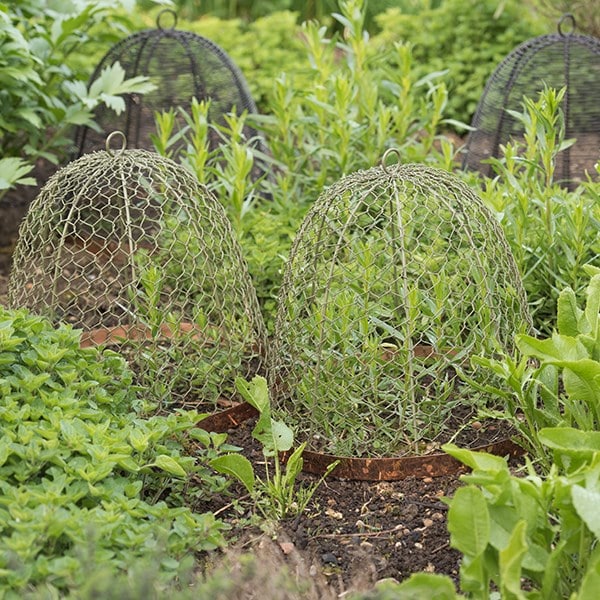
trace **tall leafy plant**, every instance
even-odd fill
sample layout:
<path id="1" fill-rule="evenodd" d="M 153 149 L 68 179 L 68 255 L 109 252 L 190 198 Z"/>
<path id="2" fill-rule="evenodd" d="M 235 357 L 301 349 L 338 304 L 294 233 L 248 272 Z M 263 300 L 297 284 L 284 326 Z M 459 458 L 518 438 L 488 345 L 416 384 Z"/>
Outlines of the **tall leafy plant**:
<path id="1" fill-rule="evenodd" d="M 424 77 L 427 73 L 445 71 L 449 93 L 447 116 L 459 122 L 469 123 L 473 115 L 486 82 L 500 61 L 519 44 L 536 35 L 545 33 L 537 20 L 516 0 L 445 0 L 441 2 L 435 2 L 414 14 L 397 7 L 391 7 L 375 19 L 382 31 L 375 36 L 374 47 L 384 47 L 396 40 L 403 40 L 411 43 L 414 47 L 417 74 Z"/>
<path id="2" fill-rule="evenodd" d="M 9 5 L 0 5 L 0 78 L 2 82 L 0 97 L 0 196 L 17 183 L 32 184 L 32 180 L 26 176 L 39 158 L 55 163 L 61 159 L 69 149 L 71 127 L 84 124 L 93 126 L 92 110 L 99 104 L 105 104 L 119 111 L 124 109 L 124 103 L 120 95 L 126 92 L 144 92 L 150 90 L 150 83 L 142 78 L 126 79 L 123 69 L 117 65 L 107 68 L 88 91 L 85 83 L 94 65 L 89 65 L 88 73 L 76 72 L 70 65 L 72 55 L 92 39 L 97 25 L 101 23 L 105 27 L 110 23 L 120 30 L 126 20 L 115 11 L 115 7 L 132 8 L 131 0 L 122 0 L 117 4 L 99 0 L 88 2 L 81 0 L 65 3 L 36 2 L 31 0 L 19 0 Z"/>
<path id="3" fill-rule="evenodd" d="M 476 358 L 477 363 L 494 371 L 496 375 L 508 384 L 505 390 L 489 387 L 485 388 L 486 393 L 502 398 L 506 406 L 506 412 L 539 462 L 548 468 L 551 460 L 550 454 L 539 438 L 539 430 L 545 427 L 572 427 L 585 431 L 600 431 L 600 270 L 588 266 L 587 271 L 594 273 L 586 290 L 586 303 L 583 309 L 578 308 L 576 295 L 570 287 L 563 290 L 558 299 L 558 312 L 556 328 L 550 337 L 542 339 L 526 335 L 517 335 L 516 344 L 521 356 L 498 359 Z"/>
<path id="4" fill-rule="evenodd" d="M 524 139 L 511 141 L 503 148 L 503 157 L 490 160 L 497 174 L 494 179 L 485 179 L 481 195 L 483 200 L 497 213 L 521 272 L 535 324 L 540 331 L 549 333 L 555 323 L 557 298 L 564 287 L 570 286 L 581 300 L 587 284 L 585 265 L 596 264 L 600 256 L 600 182 L 586 182 L 571 191 L 554 181 L 555 168 L 561 154 L 574 140 L 565 140 L 564 117 L 561 106 L 565 90 L 546 89 L 535 99 L 525 98 L 522 112 L 512 114 L 523 123 Z"/>

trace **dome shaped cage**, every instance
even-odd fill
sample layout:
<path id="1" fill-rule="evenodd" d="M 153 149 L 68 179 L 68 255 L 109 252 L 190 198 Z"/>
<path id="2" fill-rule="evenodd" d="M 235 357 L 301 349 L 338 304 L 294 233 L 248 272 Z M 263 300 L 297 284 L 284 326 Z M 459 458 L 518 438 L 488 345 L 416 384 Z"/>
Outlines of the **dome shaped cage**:
<path id="1" fill-rule="evenodd" d="M 9 303 L 12 308 L 25 307 L 56 322 L 63 321 L 83 330 L 82 345 L 109 344 L 127 357 L 146 396 L 165 408 L 180 407 L 214 413 L 231 403 L 235 396 L 234 380 L 236 376 L 250 377 L 264 371 L 265 331 L 255 292 L 237 241 L 221 204 L 189 173 L 173 161 L 144 150 L 109 150 L 109 139 L 106 151 L 93 152 L 71 163 L 53 175 L 32 204 L 20 228 L 9 284 Z"/>
<path id="2" fill-rule="evenodd" d="M 502 230 L 478 197 L 452 174 L 420 165 L 383 165 L 347 176 L 323 193 L 307 215 L 293 244 L 280 293 L 269 382 L 279 416 L 295 426 L 309 449 L 339 456 L 386 457 L 427 452 L 468 420 L 476 411 L 478 392 L 456 375 L 460 371 L 483 384 L 488 376 L 471 366 L 470 357 L 513 348 L 514 333 L 530 329 L 531 323 L 521 279 Z"/>
<path id="3" fill-rule="evenodd" d="M 463 168 L 477 170 L 489 177 L 492 173 L 492 166 L 482 161 L 501 154 L 500 146 L 505 144 L 511 139 L 523 139 L 525 126 L 508 111 L 522 112 L 523 97 L 536 98 L 545 86 L 559 89 L 567 86 L 562 106 L 564 114 L 565 138 L 575 138 L 577 143 L 558 154 L 554 180 L 570 188 L 586 180 L 586 173 L 595 174 L 594 166 L 600 156 L 600 40 L 592 37 L 574 34 L 575 23 L 572 15 L 564 15 L 560 22 L 557 33 L 534 38 L 521 44 L 500 63 L 488 81 L 479 103 L 471 125 L 474 129 L 469 134 L 462 162 Z M 567 20 L 572 22 L 572 29 L 568 30 Z"/>
<path id="4" fill-rule="evenodd" d="M 180 108 L 189 114 L 192 100 L 210 100 L 209 121 L 217 125 L 225 125 L 224 116 L 235 110 L 238 115 L 245 111 L 256 113 L 257 109 L 243 75 L 224 50 L 210 40 L 191 32 L 176 30 L 176 15 L 171 9 L 167 9 L 160 12 L 157 18 L 157 28 L 140 31 L 122 40 L 110 49 L 97 66 L 90 80 L 89 87 L 100 76 L 104 68 L 119 62 L 127 78 L 147 76 L 156 87 L 153 91 L 143 94 L 128 94 L 124 95 L 126 110 L 118 115 L 110 107 L 100 106 L 94 111 L 94 118 L 100 129 L 99 133 L 86 126 L 78 128 L 75 135 L 76 156 L 102 149 L 107 135 L 113 131 L 121 131 L 126 135 L 130 148 L 153 150 L 153 144 L 150 135 L 155 133 L 154 113 Z M 246 126 L 244 132 L 255 148 L 263 153 L 267 150 L 263 139 L 255 129 Z M 210 135 L 211 151 L 222 143 L 222 138 L 212 131 Z M 176 112 L 177 123 L 175 130 L 185 125 L 182 115 Z M 173 19 L 173 27 L 162 26 L 170 13 Z M 176 154 L 178 149 L 176 144 L 173 148 Z"/>

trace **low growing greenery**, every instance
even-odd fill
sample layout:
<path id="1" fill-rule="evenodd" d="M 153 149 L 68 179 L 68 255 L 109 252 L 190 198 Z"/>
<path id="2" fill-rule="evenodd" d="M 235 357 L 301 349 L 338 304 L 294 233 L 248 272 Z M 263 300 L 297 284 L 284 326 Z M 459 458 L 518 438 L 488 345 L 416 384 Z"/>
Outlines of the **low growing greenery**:
<path id="1" fill-rule="evenodd" d="M 163 581 L 176 577 L 185 557 L 194 552 L 216 548 L 224 544 L 224 525 L 209 514 L 197 514 L 184 506 L 203 501 L 226 487 L 226 481 L 207 466 L 208 461 L 231 449 L 224 444 L 224 435 L 210 434 L 194 426 L 201 417 L 195 413 L 174 413 L 166 417 L 143 418 L 132 374 L 121 357 L 110 350 L 80 349 L 78 332 L 66 326 L 54 329 L 44 320 L 22 311 L 1 310 L 0 315 L 0 560 L 0 575 L 7 598 L 20 598 L 29 587 L 42 584 L 55 593 L 64 588 L 76 589 L 87 581 L 85 562 L 90 559 L 88 548 L 92 546 L 95 560 L 124 570 L 155 552 L 163 556 L 157 568 Z M 195 448 L 195 457 L 184 452 L 184 446 Z M 188 478 L 195 474 L 197 483 L 190 487 Z"/>

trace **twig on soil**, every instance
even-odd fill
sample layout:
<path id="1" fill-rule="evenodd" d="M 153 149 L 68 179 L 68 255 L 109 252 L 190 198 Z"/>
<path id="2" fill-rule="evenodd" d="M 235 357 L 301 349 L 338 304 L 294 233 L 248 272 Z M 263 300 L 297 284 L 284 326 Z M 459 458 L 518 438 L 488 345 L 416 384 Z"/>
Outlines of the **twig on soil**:
<path id="1" fill-rule="evenodd" d="M 448 547 L 449 547 L 449 542 L 447 541 L 439 546 L 433 550 L 431 552 L 432 555 L 437 553 L 439 551 Z"/>
<path id="2" fill-rule="evenodd" d="M 250 494 L 247 494 L 237 499 L 235 503 L 233 502 L 223 506 L 217 510 L 212 513 L 215 517 L 222 513 L 231 508 L 237 503 L 245 500 L 249 498 L 250 498 Z"/>
<path id="3" fill-rule="evenodd" d="M 401 525 L 391 529 L 382 530 L 371 532 L 357 532 L 351 533 L 329 534 L 316 534 L 311 537 L 315 538 L 330 538 L 335 539 L 335 538 L 358 537 L 375 537 L 399 532 L 402 526 Z"/>

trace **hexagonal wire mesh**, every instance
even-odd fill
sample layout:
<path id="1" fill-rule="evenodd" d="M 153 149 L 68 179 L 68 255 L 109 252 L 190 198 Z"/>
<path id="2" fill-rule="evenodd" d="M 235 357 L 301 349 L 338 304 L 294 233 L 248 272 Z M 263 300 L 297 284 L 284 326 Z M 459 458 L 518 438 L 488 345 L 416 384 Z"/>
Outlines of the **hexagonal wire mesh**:
<path id="1" fill-rule="evenodd" d="M 32 204 L 20 228 L 9 285 L 10 307 L 25 307 L 59 321 L 65 321 L 84 329 L 82 344 L 105 342 L 115 346 L 129 359 L 146 396 L 163 405 L 179 406 L 212 412 L 230 403 L 235 394 L 233 382 L 236 375 L 250 377 L 263 371 L 266 334 L 256 296 L 238 243 L 222 206 L 189 172 L 171 160 L 143 150 L 111 150 L 93 152 L 67 165 L 51 178 Z"/>
<path id="2" fill-rule="evenodd" d="M 308 442 L 308 448 L 342 456 L 396 456 L 423 452 L 443 434 L 464 424 L 480 400 L 474 388 L 457 377 L 459 369 L 480 383 L 486 381 L 487 373 L 471 368 L 469 357 L 512 348 L 514 333 L 532 326 L 521 280 L 502 230 L 478 197 L 452 174 L 421 165 L 381 166 L 349 175 L 324 192 L 307 215 L 293 244 L 281 289 L 269 381 L 275 401 L 275 412 L 298 429 L 300 438 Z"/>
<path id="3" fill-rule="evenodd" d="M 481 161 L 502 155 L 500 146 L 512 139 L 523 139 L 524 125 L 507 111 L 521 112 L 524 95 L 535 100 L 545 86 L 560 89 L 566 85 L 566 91 L 562 106 L 565 120 L 565 135 L 567 139 L 576 138 L 576 143 L 558 155 L 555 173 L 555 180 L 571 188 L 586 180 L 586 172 L 594 176 L 594 166 L 600 157 L 600 40 L 589 36 L 573 34 L 575 23 L 572 15 L 565 15 L 558 24 L 558 33 L 536 37 L 521 44 L 500 63 L 488 81 L 471 124 L 474 129 L 469 134 L 463 157 L 463 168 L 478 170 L 489 177 L 492 173 L 491 165 Z M 572 20 L 573 30 L 566 32 L 562 31 L 567 20 Z"/>
<path id="4" fill-rule="evenodd" d="M 147 76 L 156 86 L 155 90 L 144 94 L 124 94 L 126 110 L 119 115 L 109 107 L 101 106 L 94 111 L 94 118 L 100 129 L 100 133 L 86 126 L 79 127 L 75 135 L 76 157 L 103 148 L 106 135 L 113 131 L 121 131 L 126 135 L 130 147 L 153 150 L 151 135 L 155 133 L 154 113 L 180 108 L 189 114 L 192 100 L 211 100 L 208 116 L 211 123 L 224 125 L 226 113 L 234 111 L 239 115 L 244 111 L 256 114 L 257 108 L 242 73 L 224 50 L 211 41 L 194 33 L 175 29 L 177 21 L 175 13 L 170 8 L 160 12 L 157 18 L 157 28 L 141 31 L 131 35 L 114 45 L 101 60 L 90 79 L 89 87 L 99 78 L 104 68 L 118 62 L 125 71 L 126 77 Z M 267 152 L 265 141 L 254 128 L 246 126 L 244 133 L 256 149 L 263 153 Z M 210 136 L 211 150 L 223 142 L 212 130 Z M 181 113 L 176 113 L 176 130 L 184 128 L 185 123 Z M 163 26 L 167 14 L 172 14 L 173 24 L 171 28 Z M 175 144 L 172 149 L 176 154 L 179 147 Z"/>

